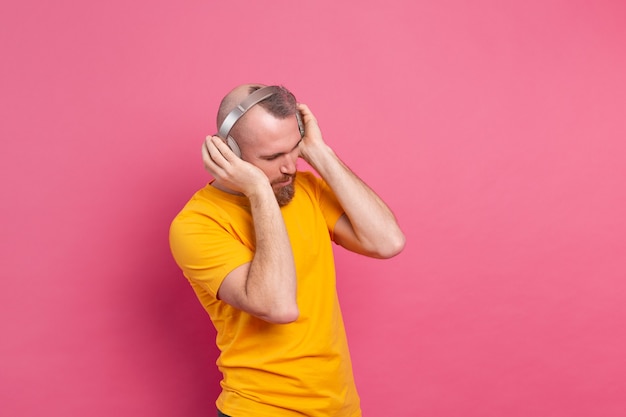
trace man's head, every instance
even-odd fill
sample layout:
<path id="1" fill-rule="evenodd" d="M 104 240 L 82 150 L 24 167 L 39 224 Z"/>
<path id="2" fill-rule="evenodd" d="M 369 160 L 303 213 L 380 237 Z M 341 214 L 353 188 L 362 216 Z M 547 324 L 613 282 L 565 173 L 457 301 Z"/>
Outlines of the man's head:
<path id="1" fill-rule="evenodd" d="M 282 86 L 274 86 L 277 91 L 269 97 L 261 101 L 256 105 L 266 109 L 269 113 L 278 118 L 282 119 L 295 115 L 297 111 L 296 106 L 297 102 L 294 96 L 289 90 Z M 217 116 L 217 124 L 218 128 L 222 125 L 228 114 L 251 94 L 260 89 L 267 86 L 260 84 L 244 84 L 235 88 L 224 97 L 220 105 Z M 237 122 L 233 129 L 241 123 Z"/>
<path id="2" fill-rule="evenodd" d="M 299 153 L 298 146 L 301 138 L 297 120 L 295 116 L 297 111 L 295 96 L 284 87 L 278 87 L 278 91 L 249 109 L 235 124 L 230 131 L 230 135 L 237 143 L 241 151 L 242 159 L 260 168 L 268 178 L 280 205 L 285 205 L 293 198 L 294 192 L 293 181 L 296 174 L 296 164 Z M 217 127 L 221 126 L 228 115 L 235 108 L 247 97 L 255 91 L 266 86 L 258 84 L 245 84 L 237 87 L 225 96 L 220 105 L 217 117 Z"/>

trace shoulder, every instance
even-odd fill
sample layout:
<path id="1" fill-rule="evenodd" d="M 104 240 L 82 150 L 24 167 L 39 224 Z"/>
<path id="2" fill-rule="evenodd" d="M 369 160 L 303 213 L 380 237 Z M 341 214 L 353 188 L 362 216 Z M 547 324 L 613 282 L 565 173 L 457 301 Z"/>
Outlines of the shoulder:
<path id="1" fill-rule="evenodd" d="M 213 263 L 215 259 L 227 260 L 219 265 L 227 265 L 234 257 L 239 263 L 242 259 L 249 260 L 249 253 L 254 244 L 254 234 L 249 209 L 239 204 L 236 200 L 241 197 L 223 193 L 211 186 L 207 186 L 194 194 L 172 221 L 169 230 L 169 237 L 170 249 L 180 267 L 187 271 L 188 276 L 193 275 L 192 270 L 199 265 L 208 265 Z"/>
<path id="2" fill-rule="evenodd" d="M 312 172 L 308 171 L 298 171 L 296 177 L 296 183 L 302 186 L 309 186 L 313 185 L 319 180 Z"/>
<path id="3" fill-rule="evenodd" d="M 319 195 L 320 191 L 326 187 L 324 180 L 320 178 L 313 173 L 308 171 L 298 171 L 296 178 L 296 187 L 302 188 L 315 195 Z"/>
<path id="4" fill-rule="evenodd" d="M 215 188 L 209 184 L 195 193 L 187 202 L 173 220 L 173 222 L 184 222 L 200 218 L 209 218 L 218 221 L 222 221 L 227 220 L 238 212 L 249 213 L 249 202 L 245 197 L 229 194 Z"/>

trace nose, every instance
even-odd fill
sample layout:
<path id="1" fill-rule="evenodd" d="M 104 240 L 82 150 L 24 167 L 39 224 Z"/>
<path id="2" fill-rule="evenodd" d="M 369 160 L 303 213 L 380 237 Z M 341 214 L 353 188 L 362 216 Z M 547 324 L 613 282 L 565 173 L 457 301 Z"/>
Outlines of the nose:
<path id="1" fill-rule="evenodd" d="M 288 154 L 286 156 L 285 154 L 279 171 L 283 174 L 289 175 L 293 175 L 296 171 L 297 158 L 293 158 L 292 155 Z"/>

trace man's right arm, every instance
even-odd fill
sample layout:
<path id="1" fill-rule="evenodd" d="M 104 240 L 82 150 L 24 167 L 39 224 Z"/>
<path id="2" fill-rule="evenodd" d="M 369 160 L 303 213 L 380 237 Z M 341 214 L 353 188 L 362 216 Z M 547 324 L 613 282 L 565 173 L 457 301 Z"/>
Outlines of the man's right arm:
<path id="1" fill-rule="evenodd" d="M 296 275 L 292 249 L 280 209 L 268 180 L 262 171 L 239 158 L 217 137 L 208 137 L 203 148 L 203 160 L 208 171 L 221 183 L 233 190 L 243 193 L 249 199 L 255 232 L 256 246 L 253 260 L 231 271 L 224 279 L 217 294 L 219 299 L 239 309 L 266 321 L 274 323 L 288 323 L 296 320 L 299 314 L 296 297 Z"/>

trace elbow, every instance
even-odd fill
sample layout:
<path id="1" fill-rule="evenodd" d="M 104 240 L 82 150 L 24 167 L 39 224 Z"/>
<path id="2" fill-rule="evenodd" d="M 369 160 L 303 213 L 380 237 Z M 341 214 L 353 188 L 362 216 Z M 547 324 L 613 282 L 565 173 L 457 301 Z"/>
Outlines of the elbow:
<path id="1" fill-rule="evenodd" d="M 276 306 L 270 310 L 258 315 L 259 318 L 270 323 L 275 324 L 288 324 L 296 321 L 299 317 L 299 310 L 297 304 L 293 303 L 294 304 L 288 305 Z"/>
<path id="2" fill-rule="evenodd" d="M 273 324 L 287 324 L 292 323 L 298 320 L 299 316 L 299 311 L 294 311 L 296 312 L 278 315 L 273 316 L 272 318 L 267 320 L 268 321 Z"/>
<path id="3" fill-rule="evenodd" d="M 376 252 L 375 257 L 383 259 L 388 259 L 393 257 L 397 255 L 402 252 L 404 248 L 406 243 L 406 239 L 403 233 L 399 232 L 396 236 L 394 236 L 390 239 L 380 246 Z"/>

